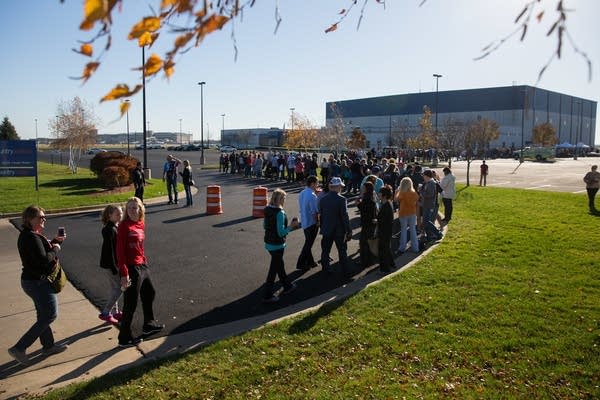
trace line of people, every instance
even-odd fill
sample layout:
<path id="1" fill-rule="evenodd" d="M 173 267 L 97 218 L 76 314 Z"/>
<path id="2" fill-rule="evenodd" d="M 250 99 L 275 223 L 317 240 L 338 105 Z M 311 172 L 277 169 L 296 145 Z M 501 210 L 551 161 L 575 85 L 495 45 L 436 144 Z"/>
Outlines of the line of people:
<path id="1" fill-rule="evenodd" d="M 357 201 L 361 222 L 361 230 L 359 238 L 360 262 L 363 269 L 378 263 L 380 271 L 387 273 L 396 267 L 391 246 L 394 227 L 394 209 L 397 208 L 400 227 L 400 240 L 396 255 L 404 254 L 410 241 L 412 252 L 419 253 L 426 242 L 433 242 L 442 239 L 441 228 L 452 219 L 455 179 L 449 167 L 443 169 L 444 177 L 439 180 L 435 171 L 428 169 L 421 173 L 421 166 L 408 166 L 396 190 L 375 174 L 367 174 L 360 185 L 361 196 Z M 341 268 L 346 275 L 352 272 L 351 261 L 347 254 L 347 243 L 352 236 L 346 197 L 341 194 L 345 185 L 342 178 L 333 176 L 320 192 L 317 176 L 311 175 L 306 180 L 306 187 L 298 196 L 300 219 L 294 218 L 289 226 L 283 206 L 287 194 L 281 189 L 276 189 L 272 194 L 269 204 L 265 209 L 264 229 L 265 233 L 264 239 L 265 247 L 272 257 L 267 277 L 263 301 L 272 304 L 280 299 L 274 292 L 275 277 L 279 276 L 283 295 L 290 293 L 297 287 L 289 280 L 284 267 L 283 254 L 286 244 L 286 236 L 295 229 L 303 228 L 305 240 L 296 264 L 296 269 L 306 271 L 318 265 L 312 254 L 312 248 L 320 229 L 322 237 L 320 262 L 324 273 L 332 273 L 330 253 L 335 243 Z M 439 199 L 440 195 L 444 205 L 444 219 L 439 218 Z M 370 242 L 376 243 L 375 248 Z"/>

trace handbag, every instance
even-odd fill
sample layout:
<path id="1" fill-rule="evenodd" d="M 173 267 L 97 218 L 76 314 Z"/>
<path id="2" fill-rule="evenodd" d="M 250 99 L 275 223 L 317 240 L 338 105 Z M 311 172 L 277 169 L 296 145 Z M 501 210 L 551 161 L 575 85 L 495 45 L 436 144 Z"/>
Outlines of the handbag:
<path id="1" fill-rule="evenodd" d="M 375 237 L 376 238 L 367 239 L 368 246 L 370 251 L 373 255 L 377 257 L 379 254 L 379 238 Z"/>
<path id="2" fill-rule="evenodd" d="M 196 182 L 192 179 L 190 182 L 191 187 L 192 186 L 196 186 L 195 183 Z"/>
<path id="3" fill-rule="evenodd" d="M 46 278 L 51 285 L 55 293 L 60 293 L 66 284 L 66 274 L 62 268 L 60 264 L 58 259 L 56 259 L 55 267 L 53 270 Z"/>

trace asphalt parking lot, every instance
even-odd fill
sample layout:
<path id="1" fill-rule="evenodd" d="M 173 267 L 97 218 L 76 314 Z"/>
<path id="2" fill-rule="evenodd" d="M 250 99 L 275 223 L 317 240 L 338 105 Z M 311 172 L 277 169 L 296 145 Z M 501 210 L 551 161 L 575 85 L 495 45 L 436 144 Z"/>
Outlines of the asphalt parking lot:
<path id="1" fill-rule="evenodd" d="M 265 313 L 326 292 L 342 285 L 348 281 L 339 271 L 330 276 L 322 273 L 319 268 L 303 273 L 294 269 L 303 240 L 302 231 L 289 234 L 285 257 L 286 269 L 298 283 L 298 290 L 274 305 L 266 306 L 261 303 L 262 289 L 268 267 L 269 257 L 263 246 L 262 220 L 252 217 L 252 189 L 265 181 L 248 180 L 241 177 L 221 174 L 213 170 L 202 171 L 194 160 L 199 161 L 199 152 L 188 152 L 175 155 L 192 161 L 199 191 L 194 197 L 194 208 L 188 208 L 164 204 L 150 205 L 147 209 L 147 228 L 146 251 L 157 292 L 155 310 L 157 317 L 168 326 L 163 335 L 188 331 Z M 62 262 L 73 284 L 97 307 L 101 306 L 107 290 L 98 264 L 101 242 L 101 227 L 98 211 L 78 214 L 55 216 L 48 220 L 47 231 L 53 231 L 58 226 L 66 226 L 69 235 L 61 256 Z M 579 158 L 578 160 L 560 159 L 553 163 L 524 162 L 521 166 L 517 161 L 508 159 L 488 160 L 489 167 L 488 186 L 581 193 L 586 192 L 581 178 L 598 159 L 592 158 Z M 206 215 L 206 185 L 219 184 L 222 190 L 223 215 Z M 272 189 L 281 185 L 288 193 L 285 209 L 291 217 L 298 214 L 297 195 L 302 187 L 279 182 L 265 184 Z M 157 177 L 168 151 L 164 150 L 149 151 L 149 164 Z M 451 165 L 459 183 L 466 183 L 467 161 L 454 161 Z M 470 185 L 478 185 L 480 159 L 470 163 Z M 357 238 L 359 221 L 355 208 L 350 200 L 350 214 Z M 358 240 L 352 240 L 348 252 L 357 259 Z M 206 151 L 207 163 L 215 163 L 219 153 Z M 317 259 L 320 253 L 319 237 L 312 251 Z M 356 267 L 353 279 L 371 271 L 361 271 Z M 333 250 L 332 256 L 337 262 L 337 256 Z"/>

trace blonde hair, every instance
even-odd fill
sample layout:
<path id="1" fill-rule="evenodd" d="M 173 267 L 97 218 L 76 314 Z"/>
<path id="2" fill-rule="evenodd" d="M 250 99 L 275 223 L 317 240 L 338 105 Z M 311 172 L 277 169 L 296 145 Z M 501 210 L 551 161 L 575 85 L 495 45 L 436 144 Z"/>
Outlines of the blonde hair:
<path id="1" fill-rule="evenodd" d="M 415 192 L 414 188 L 413 183 L 410 177 L 403 177 L 401 181 L 399 187 L 398 192 Z"/>
<path id="2" fill-rule="evenodd" d="M 107 205 L 104 209 L 101 215 L 101 220 L 104 225 L 106 225 L 110 220 L 111 215 L 117 210 L 122 211 L 120 206 L 111 205 Z"/>
<path id="3" fill-rule="evenodd" d="M 135 202 L 138 208 L 138 221 L 144 221 L 145 217 L 145 208 L 143 203 L 139 198 L 135 197 L 132 197 L 128 199 L 125 207 L 127 208 L 129 204 Z M 123 222 L 124 221 L 131 220 L 129 216 L 127 210 L 124 214 Z"/>
<path id="4" fill-rule="evenodd" d="M 271 196 L 270 202 L 269 204 L 273 206 L 281 206 L 283 205 L 286 194 L 286 193 L 283 189 L 279 188 L 278 188 L 273 191 L 273 192 Z"/>
<path id="5" fill-rule="evenodd" d="M 42 212 L 44 212 L 44 209 L 38 206 L 34 205 L 30 205 L 23 211 L 22 216 L 22 225 L 27 228 L 32 229 L 33 227 L 31 223 L 31 221 L 35 218 Z"/>

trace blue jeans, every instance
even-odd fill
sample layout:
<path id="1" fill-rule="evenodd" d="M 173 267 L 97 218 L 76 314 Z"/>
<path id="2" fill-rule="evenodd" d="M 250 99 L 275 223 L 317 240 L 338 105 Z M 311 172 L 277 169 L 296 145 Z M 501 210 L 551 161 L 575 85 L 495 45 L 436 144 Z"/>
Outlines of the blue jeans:
<path id="1" fill-rule="evenodd" d="M 54 338 L 50 325 L 57 317 L 57 296 L 50 284 L 47 280 L 27 280 L 21 279 L 21 285 L 25 293 L 33 300 L 37 316 L 37 320 L 25 334 L 21 338 L 15 346 L 19 350 L 24 351 L 29 347 L 39 338 L 43 348 L 50 348 L 54 346 Z"/>
<path id="2" fill-rule="evenodd" d="M 414 253 L 418 253 L 419 248 L 416 230 L 416 215 L 408 215 L 410 216 L 401 217 L 399 218 L 401 227 L 400 243 L 399 250 L 403 252 L 406 250 L 407 240 L 407 229 L 411 230 L 410 231 L 410 237 L 411 247 Z"/>
<path id="3" fill-rule="evenodd" d="M 184 185 L 185 192 L 186 196 L 186 205 L 188 206 L 192 206 L 193 204 L 191 189 L 191 185 Z"/>
<path id="4" fill-rule="evenodd" d="M 173 197 L 174 195 L 174 200 L 176 204 L 178 201 L 177 180 L 178 179 L 171 179 L 167 178 L 166 180 L 169 202 L 173 202 Z"/>

